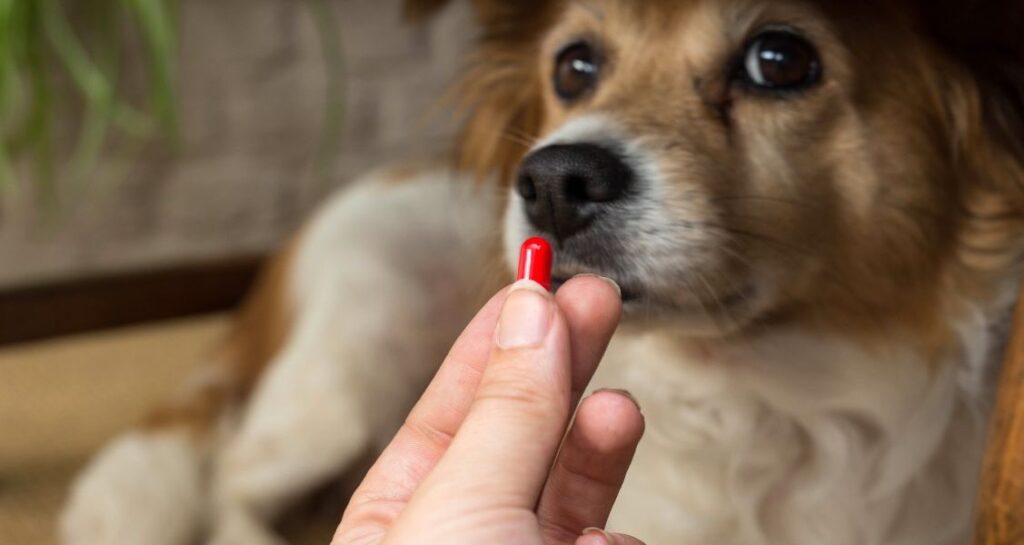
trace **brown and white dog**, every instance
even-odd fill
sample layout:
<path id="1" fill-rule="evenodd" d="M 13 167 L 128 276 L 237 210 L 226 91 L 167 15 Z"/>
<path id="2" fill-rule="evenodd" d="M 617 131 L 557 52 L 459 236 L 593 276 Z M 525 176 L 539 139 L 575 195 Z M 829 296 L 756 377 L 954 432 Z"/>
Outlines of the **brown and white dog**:
<path id="1" fill-rule="evenodd" d="M 547 236 L 557 245 L 556 277 L 599 272 L 622 285 L 627 316 L 593 384 L 630 389 L 647 414 L 648 430 L 609 526 L 659 545 L 960 545 L 967 544 L 979 459 L 1008 308 L 1021 270 L 1024 228 L 1024 68 L 1021 2 L 894 0 L 476 0 L 482 39 L 462 88 L 469 111 L 458 166 L 412 167 L 378 173 L 332 200 L 272 264 L 221 356 L 192 382 L 179 401 L 103 451 L 75 485 L 61 525 L 64 543 L 90 545 L 279 544 L 269 525 L 287 507 L 386 442 L 481 299 L 507 281 L 516 246 L 529 235 Z M 445 2 L 412 2 L 422 14 Z"/>

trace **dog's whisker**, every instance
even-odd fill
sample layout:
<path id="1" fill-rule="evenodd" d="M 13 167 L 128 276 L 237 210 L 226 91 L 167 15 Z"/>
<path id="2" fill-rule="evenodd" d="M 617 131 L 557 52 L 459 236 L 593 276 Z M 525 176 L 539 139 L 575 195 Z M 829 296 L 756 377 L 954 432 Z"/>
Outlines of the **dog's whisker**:
<path id="1" fill-rule="evenodd" d="M 505 133 L 518 138 L 525 142 L 529 143 L 530 147 L 535 146 L 540 140 L 537 136 L 515 127 L 509 127 L 505 129 Z"/>
<path id="2" fill-rule="evenodd" d="M 515 135 L 506 133 L 502 133 L 501 136 L 502 139 L 518 144 L 528 149 L 532 147 L 532 143 L 529 141 Z"/>
<path id="3" fill-rule="evenodd" d="M 706 289 L 707 294 L 717 308 L 717 312 L 713 313 L 708 313 L 709 318 L 712 318 L 716 323 L 724 319 L 727 325 L 731 324 L 732 320 L 727 307 L 722 301 L 716 291 L 708 281 L 705 275 L 697 271 L 695 275 L 697 279 Z M 698 295 L 698 301 L 704 299 Z M 729 329 L 727 327 L 722 329 Z"/>

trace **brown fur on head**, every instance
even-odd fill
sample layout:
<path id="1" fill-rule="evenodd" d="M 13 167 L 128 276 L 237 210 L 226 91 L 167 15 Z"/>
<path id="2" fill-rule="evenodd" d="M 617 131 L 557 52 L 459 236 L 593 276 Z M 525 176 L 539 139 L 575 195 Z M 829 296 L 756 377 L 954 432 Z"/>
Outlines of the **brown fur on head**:
<path id="1" fill-rule="evenodd" d="M 1024 24 L 1024 4 L 1016 0 L 917 0 L 908 3 L 916 12 L 922 33 L 972 76 L 977 105 L 983 107 L 985 128 L 1018 156 L 1024 158 L 1024 41 L 1019 37 Z M 532 44 L 551 22 L 560 0 L 471 0 L 482 28 L 479 51 L 473 56 L 472 69 L 465 78 L 464 86 L 470 111 L 484 116 L 511 120 L 531 118 L 526 113 L 536 107 L 525 99 L 506 102 L 502 87 L 514 87 L 525 82 L 534 84 Z M 502 145 L 495 142 L 467 158 L 468 164 L 492 171 L 495 165 L 504 166 L 503 159 L 516 163 L 524 151 L 500 153 Z M 431 17 L 453 0 L 404 0 L 406 18 L 415 21 Z M 488 78 L 490 85 L 474 82 L 477 77 L 497 66 L 507 69 Z M 471 118 L 467 138 L 485 136 L 490 140 L 493 130 L 475 129 Z M 510 125 L 529 131 L 531 123 L 514 123 Z M 521 149 L 523 144 L 513 142 L 508 147 Z M 504 115 L 490 110 L 505 111 Z"/>
<path id="2" fill-rule="evenodd" d="M 499 172 L 507 182 L 533 144 L 576 119 L 600 114 L 621 131 L 615 138 L 644 148 L 631 162 L 657 171 L 657 215 L 671 220 L 651 220 L 631 238 L 626 228 L 598 232 L 592 241 L 561 243 L 562 275 L 594 269 L 642 292 L 638 306 L 651 310 L 708 309 L 717 330 L 733 330 L 769 320 L 794 319 L 836 324 L 876 323 L 880 316 L 926 331 L 937 328 L 951 290 L 974 301 L 990 301 L 1019 264 L 1024 204 L 1024 42 L 1014 35 L 1022 22 L 1020 2 L 757 0 L 622 1 L 617 0 L 509 1 L 475 0 L 483 33 L 463 88 L 470 114 L 460 148 L 465 166 L 479 172 Z M 730 79 L 737 53 L 759 27 L 778 24 L 794 28 L 817 47 L 825 70 L 820 86 L 804 93 L 776 97 L 739 90 Z M 607 72 L 591 97 L 567 106 L 550 89 L 554 56 L 568 43 L 583 37 L 607 54 Z M 716 313 L 724 298 L 746 297 L 751 284 L 771 285 L 743 308 Z M 533 233 L 528 225 L 512 220 L 510 239 Z M 589 258 L 610 249 L 620 254 L 616 263 Z M 445 2 L 409 0 L 410 5 L 439 6 Z"/>

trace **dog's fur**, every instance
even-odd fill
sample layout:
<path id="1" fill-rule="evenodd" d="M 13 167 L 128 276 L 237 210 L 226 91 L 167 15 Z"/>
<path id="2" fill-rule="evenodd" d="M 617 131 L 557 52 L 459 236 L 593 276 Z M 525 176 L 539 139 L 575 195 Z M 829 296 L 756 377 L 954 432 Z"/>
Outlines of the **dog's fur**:
<path id="1" fill-rule="evenodd" d="M 75 485 L 62 525 L 64 543 L 183 545 L 203 534 L 215 544 L 277 544 L 269 523 L 289 505 L 384 444 L 429 378 L 451 340 L 486 295 L 507 280 L 518 241 L 535 232 L 522 213 L 522 201 L 508 188 L 524 154 L 551 144 L 587 142 L 616 148 L 644 185 L 596 244 L 562 241 L 557 275 L 596 271 L 613 277 L 638 296 L 626 304 L 627 316 L 594 383 L 628 389 L 641 400 L 649 428 L 609 526 L 659 544 L 961 545 L 967 542 L 984 427 L 1024 246 L 1024 41 L 1012 34 L 1024 24 L 1017 2 L 761 0 L 474 0 L 483 32 L 462 89 L 467 120 L 457 167 L 406 168 L 378 173 L 332 200 L 272 264 L 222 354 L 177 402 L 103 452 Z M 820 52 L 825 74 L 817 87 L 783 97 L 767 97 L 735 88 L 726 68 L 753 31 L 768 23 L 796 27 Z M 557 50 L 580 35 L 599 43 L 611 60 L 592 96 L 570 107 L 554 99 L 549 77 Z M 420 17 L 446 2 L 420 0 L 409 6 Z"/>

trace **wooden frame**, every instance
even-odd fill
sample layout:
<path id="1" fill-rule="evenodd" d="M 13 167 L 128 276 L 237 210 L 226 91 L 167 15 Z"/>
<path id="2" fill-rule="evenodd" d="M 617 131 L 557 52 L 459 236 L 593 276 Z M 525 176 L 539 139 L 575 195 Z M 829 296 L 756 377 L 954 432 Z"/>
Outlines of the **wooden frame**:
<path id="1" fill-rule="evenodd" d="M 257 275 L 263 261 L 262 255 L 229 260 L 113 275 L 0 292 L 0 346 L 148 322 L 228 310 L 237 306 L 247 294 Z"/>

